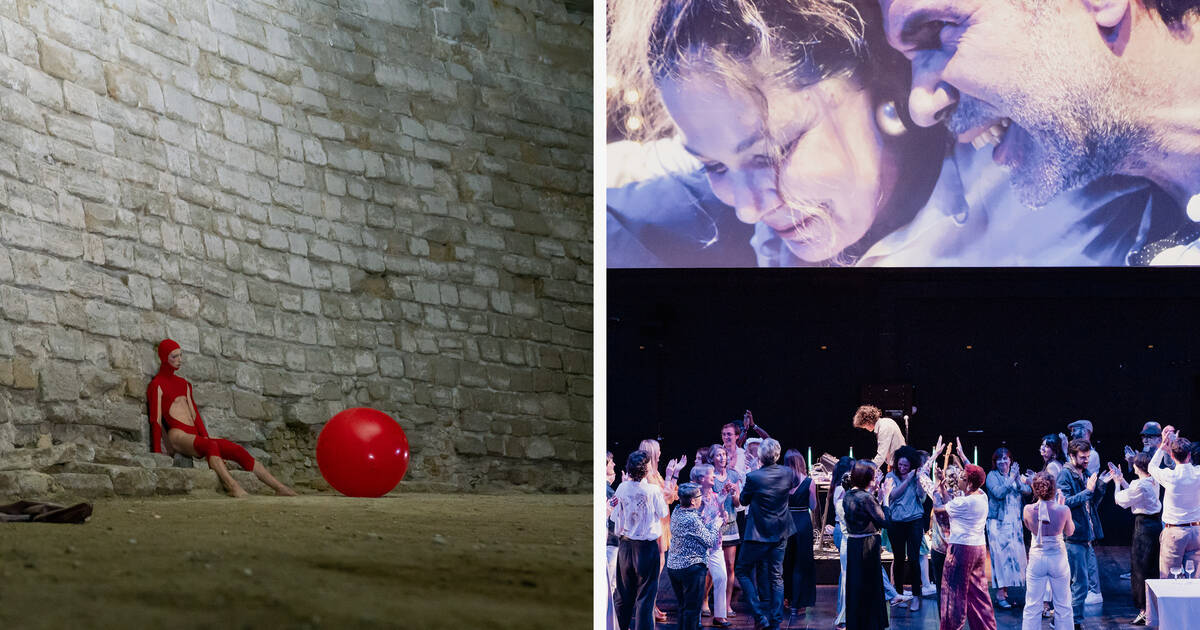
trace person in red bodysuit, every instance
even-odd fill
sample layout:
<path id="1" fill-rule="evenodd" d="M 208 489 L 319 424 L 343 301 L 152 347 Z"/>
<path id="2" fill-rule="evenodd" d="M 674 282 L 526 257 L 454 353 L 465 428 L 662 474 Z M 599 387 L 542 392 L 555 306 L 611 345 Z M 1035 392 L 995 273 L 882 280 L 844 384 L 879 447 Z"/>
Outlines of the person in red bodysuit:
<path id="1" fill-rule="evenodd" d="M 244 448 L 227 440 L 210 438 L 192 395 L 191 383 L 174 373 L 182 364 L 182 350 L 176 341 L 166 339 L 159 344 L 158 351 L 162 366 L 147 388 L 152 451 L 157 453 L 165 450 L 168 456 L 178 452 L 188 456 L 205 458 L 231 495 L 240 498 L 248 494 L 231 476 L 223 460 L 227 459 L 236 462 L 244 469 L 251 472 L 280 495 L 295 496 L 295 492 L 272 476 L 263 464 L 257 462 Z M 164 441 L 163 428 L 167 429 Z"/>

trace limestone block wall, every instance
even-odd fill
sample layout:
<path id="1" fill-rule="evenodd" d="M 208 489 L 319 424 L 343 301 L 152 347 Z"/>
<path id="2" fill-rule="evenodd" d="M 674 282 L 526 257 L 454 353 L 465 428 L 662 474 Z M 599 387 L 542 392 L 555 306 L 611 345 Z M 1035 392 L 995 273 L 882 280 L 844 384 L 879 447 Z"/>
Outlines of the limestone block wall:
<path id="1" fill-rule="evenodd" d="M 86 453 L 97 463 L 149 462 L 144 388 L 157 367 L 154 343 L 166 336 L 180 341 L 202 413 L 212 433 L 247 444 L 291 482 L 320 484 L 313 452 L 317 432 L 330 415 L 349 406 L 376 406 L 400 420 L 413 446 L 408 482 L 415 487 L 588 491 L 592 429 L 592 161 L 592 15 L 550 0 L 0 0 L 0 471 L 26 468 L 43 456 L 84 475 L 86 462 L 63 462 L 64 453 Z"/>

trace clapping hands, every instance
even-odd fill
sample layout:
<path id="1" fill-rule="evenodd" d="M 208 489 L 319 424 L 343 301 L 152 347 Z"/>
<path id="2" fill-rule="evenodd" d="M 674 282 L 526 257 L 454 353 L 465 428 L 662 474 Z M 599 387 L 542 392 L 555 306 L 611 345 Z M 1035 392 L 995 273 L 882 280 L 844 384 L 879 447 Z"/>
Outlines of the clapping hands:
<path id="1" fill-rule="evenodd" d="M 679 458 L 670 460 L 667 465 L 667 477 L 673 478 L 678 476 L 679 471 L 681 471 L 686 464 L 687 460 L 686 454 L 679 457 Z"/>

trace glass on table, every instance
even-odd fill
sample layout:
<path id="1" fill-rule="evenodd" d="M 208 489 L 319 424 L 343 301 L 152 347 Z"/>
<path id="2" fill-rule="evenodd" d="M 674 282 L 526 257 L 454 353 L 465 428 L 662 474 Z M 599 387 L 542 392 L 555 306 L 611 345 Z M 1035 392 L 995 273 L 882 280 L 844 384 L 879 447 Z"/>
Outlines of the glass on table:
<path id="1" fill-rule="evenodd" d="M 1190 559 L 1186 560 L 1185 570 L 1189 579 L 1193 578 L 1195 573 L 1196 566 L 1194 561 Z"/>
<path id="2" fill-rule="evenodd" d="M 1183 573 L 1183 568 L 1181 565 L 1177 565 L 1170 568 L 1170 572 L 1172 576 L 1172 579 L 1179 579 L 1181 574 Z"/>

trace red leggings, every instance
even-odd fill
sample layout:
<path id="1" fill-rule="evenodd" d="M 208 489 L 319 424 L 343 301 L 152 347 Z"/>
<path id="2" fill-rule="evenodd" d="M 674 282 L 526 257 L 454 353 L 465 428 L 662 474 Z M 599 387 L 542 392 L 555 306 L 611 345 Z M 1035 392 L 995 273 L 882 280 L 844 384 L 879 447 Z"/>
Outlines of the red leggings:
<path id="1" fill-rule="evenodd" d="M 227 460 L 234 461 L 247 471 L 253 471 L 255 464 L 255 460 L 244 448 L 228 440 L 222 439 L 214 439 L 196 435 L 193 445 L 198 454 L 206 458 L 215 456 Z"/>

